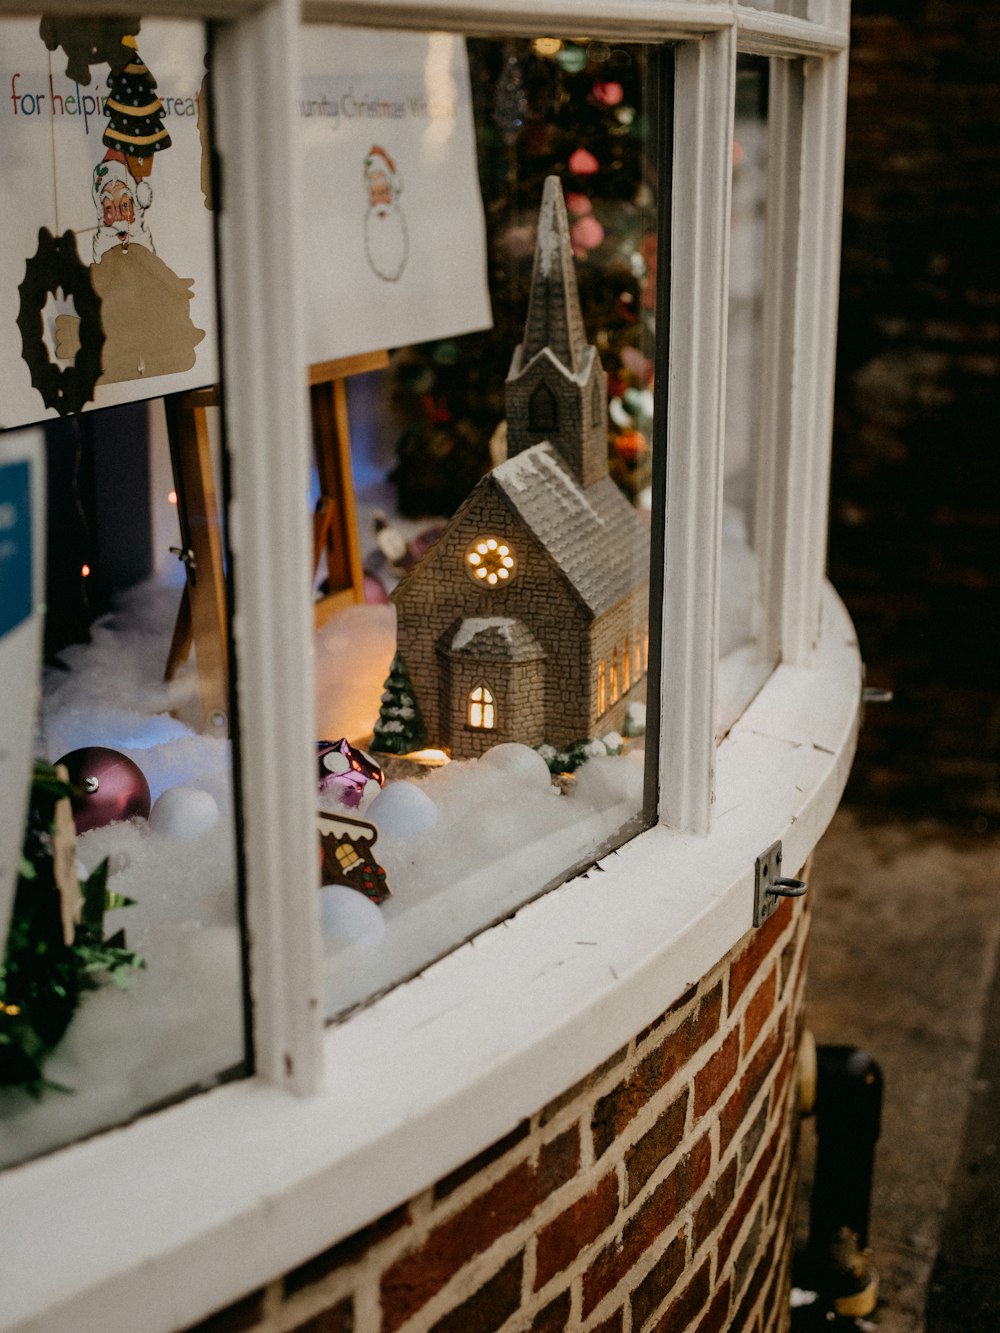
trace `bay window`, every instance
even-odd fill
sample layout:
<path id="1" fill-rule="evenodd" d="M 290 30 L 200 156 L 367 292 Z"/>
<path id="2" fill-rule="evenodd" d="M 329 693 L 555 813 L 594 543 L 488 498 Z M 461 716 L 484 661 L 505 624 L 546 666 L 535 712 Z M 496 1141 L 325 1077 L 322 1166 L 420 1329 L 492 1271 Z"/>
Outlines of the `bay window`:
<path id="1" fill-rule="evenodd" d="M 56 1283 L 29 1261 L 11 1288 L 12 1325 L 87 1326 L 117 1289 L 120 1327 L 145 1309 L 144 1290 L 171 1291 L 163 1327 L 190 1322 L 414 1194 L 593 1067 L 715 963 L 752 924 L 754 856 L 782 837 L 785 866 L 802 864 L 835 808 L 852 754 L 860 678 L 851 624 L 822 577 L 831 400 L 847 5 L 834 0 L 789 8 L 703 3 L 514 6 L 325 3 L 240 4 L 171 6 L 210 20 L 212 145 L 205 155 L 218 249 L 221 365 L 189 385 L 222 392 L 188 404 L 189 422 L 145 412 L 153 532 L 181 553 L 169 565 L 187 584 L 207 573 L 184 529 L 168 541 L 170 453 L 190 426 L 214 510 L 181 496 L 183 514 L 219 515 L 217 635 L 195 636 L 185 722 L 130 651 L 170 599 L 151 589 L 130 594 L 83 650 L 42 711 L 45 758 L 100 744 L 147 765 L 151 804 L 185 788 L 163 823 L 80 835 L 83 872 L 109 857 L 108 903 L 145 965 L 120 995 L 88 1088 L 59 1095 L 58 1125 L 33 1137 L 56 1093 L 0 1119 L 0 1137 L 24 1114 L 10 1158 L 30 1156 L 194 1091 L 201 1093 L 0 1177 L 0 1199 L 18 1214 L 26 1247 L 54 1228 L 74 1237 Z M 38 546 L 39 436 L 0 435 L 1 467 L 29 460 Z M 168 990 L 188 1025 L 173 1047 L 139 1011 Z M 1 650 L 31 660 L 43 630 L 38 610 L 0 636 Z M 150 1228 L 129 1185 L 143 1171 L 168 1201 Z M 58 423 L 97 438 L 107 408 Z M 93 1023 L 104 993 L 83 998 L 77 1022 Z M 409 115 L 420 139 L 387 141 Z M 178 842 L 173 869 L 155 843 Z M 22 726 L 20 756 L 40 750 Z M 131 1071 L 155 1066 L 155 1087 Z"/>

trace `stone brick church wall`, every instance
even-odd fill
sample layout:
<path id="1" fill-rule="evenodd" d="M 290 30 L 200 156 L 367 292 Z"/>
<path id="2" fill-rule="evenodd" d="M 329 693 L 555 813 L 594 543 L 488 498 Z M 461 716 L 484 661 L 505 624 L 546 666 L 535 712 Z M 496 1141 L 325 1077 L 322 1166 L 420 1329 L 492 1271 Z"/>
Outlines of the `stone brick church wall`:
<path id="1" fill-rule="evenodd" d="M 912 811 L 951 814 L 981 829 L 1000 818 L 1000 438 L 1000 8 L 973 0 L 853 0 L 843 258 L 829 570 L 856 623 L 871 682 L 894 688 L 894 704 L 869 710 L 848 798 Z"/>
<path id="2" fill-rule="evenodd" d="M 215 1315 L 189 1333 L 233 1333 L 237 1329 L 293 1333 L 555 1333 L 559 1330 L 604 1333 L 785 1333 L 789 1318 L 788 1294 L 798 1117 L 795 1054 L 800 1034 L 809 908 L 786 902 L 668 1010 L 586 1077 L 455 1171 L 369 1225 Z"/>

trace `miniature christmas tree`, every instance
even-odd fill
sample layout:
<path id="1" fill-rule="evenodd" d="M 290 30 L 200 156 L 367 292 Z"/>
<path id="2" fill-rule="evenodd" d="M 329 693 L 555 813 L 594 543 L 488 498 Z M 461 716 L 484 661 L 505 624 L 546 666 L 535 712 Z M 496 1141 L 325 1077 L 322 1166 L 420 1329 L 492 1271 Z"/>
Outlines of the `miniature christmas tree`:
<path id="1" fill-rule="evenodd" d="M 381 699 L 382 703 L 378 720 L 374 728 L 372 748 L 385 753 L 404 754 L 422 747 L 426 742 L 426 734 L 409 675 L 402 657 L 397 653 L 394 657 Z"/>
<path id="2" fill-rule="evenodd" d="M 120 72 L 112 72 L 108 78 L 109 95 L 106 101 L 109 123 L 103 135 L 103 143 L 126 154 L 133 177 L 141 179 L 151 173 L 153 154 L 171 146 L 171 139 L 162 119 L 163 104 L 156 94 L 156 81 L 138 56 L 134 37 L 122 38 L 122 46 L 132 49 L 132 57 Z"/>
<path id="3" fill-rule="evenodd" d="M 107 889 L 108 861 L 104 861 L 79 888 L 66 883 L 65 864 L 75 864 L 69 800 L 74 791 L 65 780 L 65 771 L 37 762 L 11 923 L 0 967 L 0 1086 L 17 1086 L 36 1098 L 49 1086 L 44 1074 L 45 1062 L 61 1041 L 85 992 L 109 981 L 125 989 L 129 971 L 145 966 L 142 959 L 127 948 L 123 931 L 104 937 L 104 912 L 131 904 L 130 900 Z"/>

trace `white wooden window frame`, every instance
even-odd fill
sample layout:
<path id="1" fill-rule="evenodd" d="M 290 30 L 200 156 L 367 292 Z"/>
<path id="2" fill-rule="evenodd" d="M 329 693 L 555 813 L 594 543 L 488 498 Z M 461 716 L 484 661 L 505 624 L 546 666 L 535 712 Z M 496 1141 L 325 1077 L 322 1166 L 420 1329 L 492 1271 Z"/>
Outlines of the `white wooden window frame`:
<path id="1" fill-rule="evenodd" d="M 242 787 L 256 1074 L 0 1176 L 0 1210 L 8 1220 L 0 1320 L 7 1329 L 154 1330 L 180 1327 L 271 1278 L 425 1187 L 587 1072 L 713 965 L 751 926 L 754 855 L 780 836 L 788 867 L 804 861 L 835 810 L 853 753 L 860 699 L 860 665 L 850 621 L 823 579 L 847 45 L 847 0 L 811 0 L 804 19 L 719 0 L 515 0 L 501 9 L 487 0 L 305 0 L 308 20 L 487 33 L 581 32 L 622 41 L 677 42 L 672 240 L 671 325 L 686 335 L 673 340 L 669 378 L 664 620 L 671 632 L 661 675 L 660 822 L 601 863 L 604 874 L 577 877 L 336 1027 L 323 1029 L 311 770 L 301 759 L 315 741 L 307 513 L 308 442 L 298 245 L 288 236 L 286 199 L 299 196 L 294 110 L 299 16 L 294 1 L 169 0 L 157 14 L 219 19 L 214 66 L 223 198 L 221 224 L 225 401 L 234 479 L 230 523 L 234 554 Z M 769 636 L 780 664 L 720 747 L 715 744 L 730 174 L 736 49 L 801 61 L 777 65 L 771 100 L 791 148 L 774 199 L 786 236 L 772 277 L 788 322 L 771 334 L 782 349 L 767 385 Z M 121 0 L 32 6 L 0 0 L 0 12 L 116 12 Z"/>

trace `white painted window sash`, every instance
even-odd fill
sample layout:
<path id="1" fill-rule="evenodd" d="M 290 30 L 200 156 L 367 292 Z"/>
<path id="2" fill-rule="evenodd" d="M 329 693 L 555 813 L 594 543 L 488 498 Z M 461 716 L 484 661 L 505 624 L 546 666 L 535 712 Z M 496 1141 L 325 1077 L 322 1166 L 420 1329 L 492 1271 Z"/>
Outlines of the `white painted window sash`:
<path id="1" fill-rule="evenodd" d="M 307 758 L 315 744 L 310 538 L 306 498 L 310 471 L 309 433 L 303 327 L 298 296 L 304 288 L 294 219 L 300 217 L 299 156 L 293 98 L 299 83 L 299 21 L 293 0 L 279 1 L 217 31 L 214 58 L 216 145 L 221 161 L 220 248 L 225 417 L 233 480 L 229 524 L 233 562 L 239 731 L 238 744 L 255 1065 L 260 1078 L 298 1093 L 314 1092 L 321 1078 L 321 939 L 316 864 L 315 790 Z"/>
<path id="2" fill-rule="evenodd" d="M 725 410 L 725 350 L 728 316 L 731 171 L 735 89 L 736 33 L 732 27 L 677 47 L 671 235 L 671 286 L 667 417 L 663 661 L 661 674 L 660 807 L 661 821 L 681 832 L 705 834 L 710 830 L 715 776 L 715 729 L 718 689 L 721 536 Z"/>

